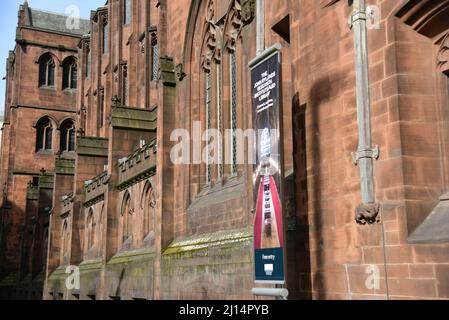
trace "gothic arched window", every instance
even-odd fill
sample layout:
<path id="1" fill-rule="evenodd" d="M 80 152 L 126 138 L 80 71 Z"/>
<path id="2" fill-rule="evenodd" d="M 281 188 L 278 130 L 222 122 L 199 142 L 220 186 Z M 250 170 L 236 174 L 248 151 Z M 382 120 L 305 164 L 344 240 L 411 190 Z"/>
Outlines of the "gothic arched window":
<path id="1" fill-rule="evenodd" d="M 122 94 L 121 101 L 123 105 L 128 106 L 129 89 L 128 76 L 128 68 L 126 63 L 125 62 L 122 66 L 121 74 L 122 78 L 121 88 L 122 90 Z"/>
<path id="2" fill-rule="evenodd" d="M 211 138 L 209 133 L 212 128 L 212 114 L 211 116 L 212 110 L 212 77 L 210 72 L 205 72 L 205 103 L 206 125 L 207 134 L 206 141 L 207 145 L 206 149 L 207 154 L 206 165 L 206 182 L 207 184 L 211 183 L 212 177 L 212 160 L 210 154 L 211 153 L 210 146 L 210 140 Z"/>
<path id="3" fill-rule="evenodd" d="M 159 59 L 159 48 L 158 43 L 157 34 L 158 33 L 154 32 L 151 35 L 151 81 L 155 81 L 158 80 Z"/>
<path id="4" fill-rule="evenodd" d="M 237 139 L 236 135 L 237 125 L 237 67 L 235 51 L 233 51 L 229 54 L 230 60 L 230 91 L 231 89 L 230 96 L 230 127 L 232 134 L 231 140 L 232 146 L 231 148 L 232 152 L 232 158 L 231 173 L 236 175 L 237 171 Z"/>
<path id="5" fill-rule="evenodd" d="M 63 89 L 76 89 L 77 87 L 77 66 L 75 58 L 71 57 L 70 57 L 63 62 Z"/>
<path id="6" fill-rule="evenodd" d="M 61 133 L 60 150 L 62 152 L 68 152 L 75 151 L 75 126 L 73 120 L 69 119 L 62 124 L 60 129 Z"/>
<path id="7" fill-rule="evenodd" d="M 55 64 L 54 60 L 51 55 L 52 54 L 47 53 L 42 56 L 39 60 L 39 86 L 42 87 L 42 86 L 53 87 L 55 82 Z"/>
<path id="8" fill-rule="evenodd" d="M 52 148 L 53 127 L 51 122 L 49 118 L 45 117 L 38 121 L 38 122 L 36 126 L 36 152 L 46 150 L 51 150 Z"/>
<path id="9" fill-rule="evenodd" d="M 103 18 L 102 37 L 102 53 L 104 54 L 108 53 L 109 45 L 109 32 L 107 16 Z"/>
<path id="10" fill-rule="evenodd" d="M 124 0 L 124 4 L 123 21 L 124 25 L 127 25 L 131 23 L 132 15 L 132 13 L 131 0 Z"/>
<path id="11" fill-rule="evenodd" d="M 99 120 L 98 122 L 101 129 L 104 125 L 104 120 L 105 104 L 104 89 L 100 89 L 99 93 L 98 94 L 98 116 Z"/>
<path id="12" fill-rule="evenodd" d="M 86 58 L 85 71 L 86 78 L 88 78 L 90 77 L 91 67 L 91 60 L 92 62 L 91 55 L 90 44 L 87 44 L 86 47 L 85 60 Z"/>

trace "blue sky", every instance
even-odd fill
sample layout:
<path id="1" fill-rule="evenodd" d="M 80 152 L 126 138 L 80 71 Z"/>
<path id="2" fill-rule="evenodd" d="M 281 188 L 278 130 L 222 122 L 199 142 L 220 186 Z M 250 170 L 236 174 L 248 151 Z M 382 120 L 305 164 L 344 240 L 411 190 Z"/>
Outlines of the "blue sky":
<path id="1" fill-rule="evenodd" d="M 5 81 L 2 80 L 6 73 L 5 64 L 9 50 L 13 50 L 15 45 L 15 32 L 17 24 L 17 14 L 19 6 L 23 3 L 23 0 L 0 0 L 0 28 L 1 32 L 0 45 L 0 115 L 3 116 L 4 99 L 5 91 Z M 28 0 L 29 6 L 33 8 L 65 14 L 66 8 L 72 5 L 79 7 L 81 17 L 86 18 L 90 17 L 90 10 L 94 10 L 99 7 L 105 4 L 107 0 Z"/>

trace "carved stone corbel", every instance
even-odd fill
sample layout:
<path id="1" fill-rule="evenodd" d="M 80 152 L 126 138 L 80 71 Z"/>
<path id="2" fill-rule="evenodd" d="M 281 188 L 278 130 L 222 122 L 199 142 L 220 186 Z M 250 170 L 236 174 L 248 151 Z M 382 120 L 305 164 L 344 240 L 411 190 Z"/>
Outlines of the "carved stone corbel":
<path id="1" fill-rule="evenodd" d="M 355 218 L 357 224 L 362 225 L 370 224 L 375 224 L 380 222 L 380 215 L 379 217 L 380 205 L 377 203 L 374 203 L 370 204 L 363 204 L 359 205 L 356 209 Z"/>

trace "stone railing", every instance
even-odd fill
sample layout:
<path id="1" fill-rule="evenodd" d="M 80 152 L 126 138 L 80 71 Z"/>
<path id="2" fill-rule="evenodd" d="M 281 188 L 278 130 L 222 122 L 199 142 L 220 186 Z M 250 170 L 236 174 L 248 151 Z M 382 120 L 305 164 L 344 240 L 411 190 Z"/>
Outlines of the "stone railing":
<path id="1" fill-rule="evenodd" d="M 62 208 L 61 212 L 61 216 L 63 216 L 70 212 L 73 208 L 73 204 L 75 197 L 74 193 L 71 193 L 62 197 L 61 198 Z"/>
<path id="2" fill-rule="evenodd" d="M 119 169 L 119 181 L 117 187 L 120 190 L 124 190 L 130 186 L 135 184 L 152 176 L 156 173 L 156 159 L 157 149 L 156 140 L 153 141 L 145 145 L 141 148 L 129 156 L 120 160 L 118 165 Z"/>
<path id="3" fill-rule="evenodd" d="M 102 172 L 102 173 L 91 180 L 85 182 L 84 191 L 85 189 L 85 201 L 84 206 L 89 207 L 98 202 L 104 200 L 104 193 L 106 192 L 108 183 L 110 178 L 107 171 Z"/>

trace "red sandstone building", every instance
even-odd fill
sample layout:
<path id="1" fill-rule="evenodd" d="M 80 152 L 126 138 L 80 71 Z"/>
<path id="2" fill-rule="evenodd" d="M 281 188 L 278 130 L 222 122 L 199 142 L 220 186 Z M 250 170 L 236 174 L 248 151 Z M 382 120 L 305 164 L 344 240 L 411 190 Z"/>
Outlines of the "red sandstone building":
<path id="1" fill-rule="evenodd" d="M 54 299 L 254 299 L 253 226 L 254 219 L 252 165 L 239 163 L 174 165 L 170 158 L 172 131 L 181 127 L 191 132 L 196 120 L 208 129 L 252 129 L 250 62 L 256 55 L 256 0 L 148 0 L 113 0 L 92 12 L 90 21 L 81 21 L 79 29 L 67 29 L 63 16 L 31 9 L 26 2 L 20 7 L 15 49 L 9 55 L 7 66 L 7 89 L 1 149 L 0 248 L 0 291 L 3 298 Z M 449 93 L 448 89 L 449 1 L 415 0 L 373 0 L 380 13 L 379 27 L 368 30 L 372 133 L 374 144 L 379 146 L 380 154 L 374 165 L 375 196 L 380 205 L 379 221 L 371 225 L 357 225 L 353 214 L 360 201 L 359 176 L 351 155 L 358 147 L 354 39 L 347 22 L 353 8 L 344 0 L 265 1 L 265 47 L 281 44 L 282 66 L 283 142 L 287 286 L 290 299 L 449 299 Z M 80 288 L 66 287 L 67 266 L 80 268 Z M 369 278 L 374 269 L 378 286 Z"/>

